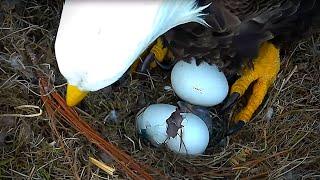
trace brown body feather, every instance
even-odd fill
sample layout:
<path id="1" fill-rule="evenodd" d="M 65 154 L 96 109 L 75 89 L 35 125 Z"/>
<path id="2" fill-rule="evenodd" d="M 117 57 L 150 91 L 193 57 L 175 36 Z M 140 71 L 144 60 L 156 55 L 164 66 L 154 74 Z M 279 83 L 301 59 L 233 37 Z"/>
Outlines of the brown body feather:
<path id="1" fill-rule="evenodd" d="M 226 71 L 231 69 L 236 70 L 241 64 L 252 61 L 257 55 L 260 44 L 266 41 L 273 41 L 276 45 L 280 45 L 284 42 L 291 41 L 298 38 L 308 30 L 311 25 L 319 25 L 320 5 L 319 0 L 244 0 L 240 1 L 236 0 L 198 0 L 199 5 L 211 4 L 205 11 L 206 15 L 205 20 L 212 27 L 206 27 L 200 24 L 192 23 L 181 25 L 170 30 L 164 36 L 176 58 L 188 59 L 190 57 L 195 57 L 216 64 Z"/>

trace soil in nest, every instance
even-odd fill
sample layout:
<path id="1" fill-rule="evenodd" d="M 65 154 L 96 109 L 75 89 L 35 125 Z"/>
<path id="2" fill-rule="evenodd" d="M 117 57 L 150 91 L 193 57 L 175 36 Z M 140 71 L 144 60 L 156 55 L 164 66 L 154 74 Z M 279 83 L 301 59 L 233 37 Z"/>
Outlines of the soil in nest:
<path id="1" fill-rule="evenodd" d="M 134 74 L 125 76 L 122 80 L 112 86 L 91 94 L 79 105 L 77 109 L 81 116 L 97 131 L 106 139 L 139 161 L 156 168 L 174 179 L 188 178 L 193 179 L 221 177 L 234 178 L 282 178 L 287 179 L 314 178 L 320 178 L 320 70 L 319 51 L 320 37 L 318 32 L 294 45 L 282 54 L 281 70 L 276 81 L 250 124 L 246 125 L 242 131 L 219 145 L 211 146 L 203 156 L 193 157 L 180 156 L 171 152 L 164 148 L 155 148 L 141 141 L 135 131 L 135 117 L 139 110 L 150 104 L 157 103 L 167 103 L 176 105 L 178 99 L 172 91 L 166 90 L 170 83 L 169 73 L 156 69 L 147 74 Z M 40 97 L 38 80 L 34 70 L 39 70 L 45 73 L 54 83 L 55 87 L 61 94 L 65 93 L 65 80 L 59 72 L 55 59 L 53 46 L 63 2 L 59 0 L 53 1 L 42 1 L 2 0 L 0 4 L 0 98 L 0 147 L 1 151 L 0 166 L 0 178 L 25 179 L 64 179 L 68 178 L 95 179 L 111 178 L 120 179 L 126 179 L 125 175 L 118 170 L 113 177 L 108 175 L 88 161 L 89 156 L 99 159 L 110 165 L 115 163 L 111 158 L 102 152 L 69 125 L 63 122 L 52 122 L 45 111 Z M 35 52 L 38 62 L 34 66 L 27 52 L 28 48 Z M 65 146 L 57 143 L 60 138 Z M 57 134 L 52 128 L 54 124 L 57 129 Z M 216 113 L 213 107 L 210 112 Z"/>

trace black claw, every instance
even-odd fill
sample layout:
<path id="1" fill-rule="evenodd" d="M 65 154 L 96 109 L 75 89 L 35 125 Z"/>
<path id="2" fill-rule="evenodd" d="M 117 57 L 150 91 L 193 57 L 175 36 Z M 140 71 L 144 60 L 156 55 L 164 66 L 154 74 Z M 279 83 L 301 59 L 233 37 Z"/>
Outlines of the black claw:
<path id="1" fill-rule="evenodd" d="M 142 73 L 146 72 L 149 67 L 149 66 L 152 61 L 153 59 L 154 61 L 154 54 L 153 53 L 149 53 L 148 55 L 144 60 L 141 66 L 140 71 L 140 72 L 144 72 Z"/>
<path id="2" fill-rule="evenodd" d="M 154 53 L 150 52 L 146 57 L 143 62 L 139 71 L 143 73 L 145 73 L 148 69 L 150 65 L 150 64 L 154 59 L 155 61 L 155 57 Z M 175 63 L 174 61 L 172 64 L 165 64 L 160 62 L 156 60 L 155 62 L 159 65 L 159 67 L 165 70 L 169 70 L 173 68 L 172 67 L 176 64 Z"/>
<path id="3" fill-rule="evenodd" d="M 241 120 L 237 122 L 233 127 L 229 128 L 229 129 L 226 134 L 226 136 L 228 136 L 232 135 L 236 133 L 242 129 L 244 127 L 245 123 L 245 122 Z"/>
<path id="4" fill-rule="evenodd" d="M 235 92 L 231 94 L 227 99 L 223 107 L 222 106 L 222 111 L 224 111 L 234 105 L 235 102 L 239 99 L 240 95 L 239 93 Z"/>
<path id="5" fill-rule="evenodd" d="M 175 62 L 174 62 L 171 64 L 165 64 L 161 62 L 157 61 L 156 62 L 159 66 L 161 68 L 165 70 L 169 70 L 172 69 L 175 64 Z"/>
<path id="6" fill-rule="evenodd" d="M 253 60 L 249 60 L 247 64 L 250 70 L 254 70 L 254 67 Z"/>

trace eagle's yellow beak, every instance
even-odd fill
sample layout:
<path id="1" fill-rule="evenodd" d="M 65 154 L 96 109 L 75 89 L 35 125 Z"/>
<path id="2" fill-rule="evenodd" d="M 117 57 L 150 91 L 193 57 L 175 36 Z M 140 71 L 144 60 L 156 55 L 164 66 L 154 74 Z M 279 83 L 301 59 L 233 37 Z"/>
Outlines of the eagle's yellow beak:
<path id="1" fill-rule="evenodd" d="M 78 88 L 78 87 L 68 84 L 67 86 L 66 101 L 67 105 L 72 107 L 75 106 L 81 102 L 81 100 L 82 100 L 86 97 L 88 93 L 87 91 L 83 91 Z"/>

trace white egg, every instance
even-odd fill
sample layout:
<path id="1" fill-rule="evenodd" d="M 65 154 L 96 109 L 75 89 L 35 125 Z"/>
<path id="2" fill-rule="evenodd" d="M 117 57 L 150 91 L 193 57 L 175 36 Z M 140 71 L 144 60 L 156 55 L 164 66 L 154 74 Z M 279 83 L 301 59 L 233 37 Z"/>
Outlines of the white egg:
<path id="1" fill-rule="evenodd" d="M 172 86 L 176 94 L 182 99 L 192 104 L 196 105 L 205 106 L 207 107 L 216 105 L 222 102 L 226 98 L 229 89 L 227 80 L 223 72 L 219 71 L 216 65 L 210 65 L 206 62 L 202 62 L 198 67 L 196 64 L 195 59 L 193 59 L 190 64 L 184 61 L 180 61 L 175 64 L 171 73 L 171 80 Z"/>
<path id="2" fill-rule="evenodd" d="M 168 138 L 167 135 L 166 131 L 168 126 L 166 122 L 166 121 L 176 109 L 177 107 L 172 105 L 166 104 L 155 104 L 148 106 L 146 109 L 142 110 L 136 119 L 136 126 L 138 130 L 138 133 L 150 141 L 154 146 L 158 146 L 164 143 L 164 141 Z"/>
<path id="3" fill-rule="evenodd" d="M 191 113 L 181 113 L 182 116 L 184 120 L 182 122 L 182 128 L 178 130 L 178 134 L 177 136 L 173 138 L 169 138 L 166 143 L 167 147 L 176 153 L 192 155 L 198 155 L 203 153 L 208 145 L 209 141 L 209 132 L 207 127 L 205 123 L 197 116 Z"/>
<path id="4" fill-rule="evenodd" d="M 209 142 L 209 131 L 205 123 L 197 116 L 191 113 L 180 113 L 176 112 L 177 107 L 172 105 L 166 104 L 153 104 L 142 110 L 138 113 L 136 120 L 136 126 L 139 134 L 143 137 L 150 141 L 153 145 L 157 147 L 165 142 L 169 149 L 177 153 L 184 154 L 195 155 L 200 154 L 204 152 Z M 174 132 L 177 135 L 173 136 L 172 134 L 168 135 L 168 131 L 172 125 L 168 126 L 167 120 L 174 112 L 178 113 L 178 120 L 180 117 L 182 128 L 171 128 L 171 133 Z M 174 121 L 174 126 L 180 123 L 175 123 L 175 118 L 172 122 Z"/>

